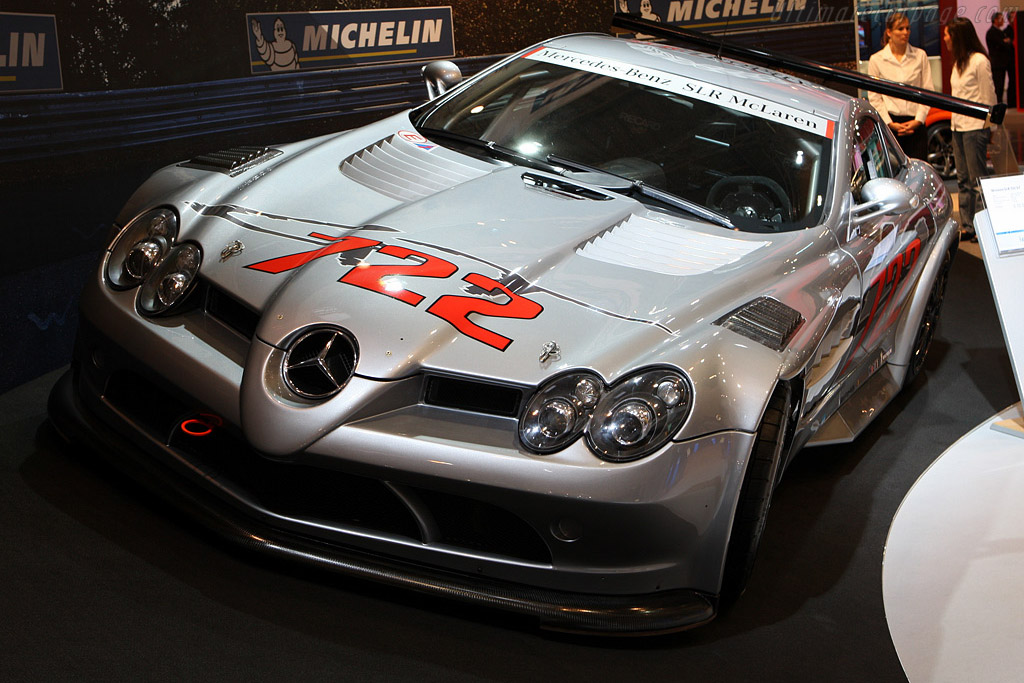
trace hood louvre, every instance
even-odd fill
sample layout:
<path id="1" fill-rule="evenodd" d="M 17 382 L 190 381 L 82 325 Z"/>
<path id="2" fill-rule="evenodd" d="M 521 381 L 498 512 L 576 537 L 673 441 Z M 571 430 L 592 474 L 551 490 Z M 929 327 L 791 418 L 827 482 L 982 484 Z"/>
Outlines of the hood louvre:
<path id="1" fill-rule="evenodd" d="M 703 274 L 731 264 L 769 243 L 765 241 L 752 241 L 701 233 L 683 227 L 639 216 L 633 215 L 576 249 L 577 255 L 595 260 L 667 275 L 677 276 Z"/>
<path id="2" fill-rule="evenodd" d="M 405 202 L 417 200 L 485 175 L 493 169 L 488 165 L 472 165 L 436 152 L 437 146 L 426 149 L 393 135 L 363 149 L 344 160 L 340 166 L 342 174 L 360 184 L 396 200 Z"/>

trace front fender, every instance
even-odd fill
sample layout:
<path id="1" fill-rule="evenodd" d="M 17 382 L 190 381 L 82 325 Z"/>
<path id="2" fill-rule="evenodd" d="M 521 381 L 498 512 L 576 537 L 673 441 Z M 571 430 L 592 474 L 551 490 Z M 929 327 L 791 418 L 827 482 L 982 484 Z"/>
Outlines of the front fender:
<path id="1" fill-rule="evenodd" d="M 690 378 L 694 389 L 693 412 L 675 440 L 684 440 L 723 430 L 738 430 L 752 433 L 757 429 L 769 397 L 779 378 L 783 364 L 782 355 L 728 329 L 714 327 L 703 344 L 699 344 L 692 362 L 680 364 Z"/>

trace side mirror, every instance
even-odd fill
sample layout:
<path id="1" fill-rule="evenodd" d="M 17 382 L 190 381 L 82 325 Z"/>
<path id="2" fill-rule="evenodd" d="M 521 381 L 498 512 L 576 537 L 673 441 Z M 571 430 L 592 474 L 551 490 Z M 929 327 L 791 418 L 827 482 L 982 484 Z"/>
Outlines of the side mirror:
<path id="1" fill-rule="evenodd" d="M 851 210 L 851 222 L 855 225 L 860 225 L 883 215 L 905 213 L 920 206 L 920 199 L 906 184 L 891 178 L 876 178 L 866 182 L 861 191 L 863 202 L 854 206 Z"/>
<path id="2" fill-rule="evenodd" d="M 458 66 L 450 61 L 435 61 L 423 66 L 422 73 L 425 82 L 429 99 L 435 99 L 462 81 L 462 75 Z"/>

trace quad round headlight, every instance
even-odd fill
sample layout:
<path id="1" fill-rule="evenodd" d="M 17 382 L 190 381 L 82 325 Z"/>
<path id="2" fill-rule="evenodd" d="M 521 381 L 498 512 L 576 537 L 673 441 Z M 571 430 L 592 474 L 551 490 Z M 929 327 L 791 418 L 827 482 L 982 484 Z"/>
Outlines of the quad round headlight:
<path id="1" fill-rule="evenodd" d="M 542 387 L 531 399 L 520 422 L 520 439 L 530 449 L 539 453 L 550 453 L 563 448 L 579 437 L 600 399 L 603 385 L 599 379 L 589 374 L 578 373 L 558 378 Z"/>
<path id="2" fill-rule="evenodd" d="M 666 444 L 685 422 L 691 407 L 692 391 L 688 382 L 680 372 L 669 369 L 654 369 L 641 372 L 618 383 L 602 397 L 586 430 L 588 446 L 603 459 L 616 462 L 630 461 L 648 455 Z"/>
<path id="3" fill-rule="evenodd" d="M 159 266 L 171 249 L 178 231 L 178 222 L 176 214 L 170 209 L 163 208 L 147 212 L 132 220 L 118 236 L 112 244 L 106 266 L 106 279 L 113 288 L 121 290 L 129 289 L 138 285 Z"/>
<path id="4" fill-rule="evenodd" d="M 146 278 L 139 292 L 138 305 L 141 312 L 150 315 L 159 315 L 170 310 L 183 300 L 192 288 L 202 260 L 202 253 L 198 245 L 191 243 L 182 243 L 171 249 L 155 269 Z"/>

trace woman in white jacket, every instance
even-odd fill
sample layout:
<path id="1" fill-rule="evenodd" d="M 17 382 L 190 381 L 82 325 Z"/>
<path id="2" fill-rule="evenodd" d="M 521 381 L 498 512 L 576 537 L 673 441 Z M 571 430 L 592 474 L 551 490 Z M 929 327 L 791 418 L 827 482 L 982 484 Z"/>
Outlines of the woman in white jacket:
<path id="1" fill-rule="evenodd" d="M 893 12 L 886 21 L 885 46 L 869 58 L 868 75 L 907 85 L 932 90 L 933 86 L 930 66 L 926 52 L 909 44 L 910 29 L 908 16 L 901 12 Z M 925 121 L 929 107 L 870 91 L 867 98 L 894 134 L 905 153 L 910 157 L 924 159 L 927 153 L 927 139 Z"/>
<path id="2" fill-rule="evenodd" d="M 973 221 L 975 213 L 981 209 L 979 179 L 986 175 L 986 155 L 991 133 L 989 121 L 956 114 L 951 117 L 952 140 L 957 173 L 959 211 L 962 237 L 976 241 Z M 950 80 L 952 96 L 992 106 L 996 103 L 996 99 L 990 61 L 971 21 L 962 17 L 955 17 L 943 29 L 943 40 L 953 59 L 953 66 Z"/>

